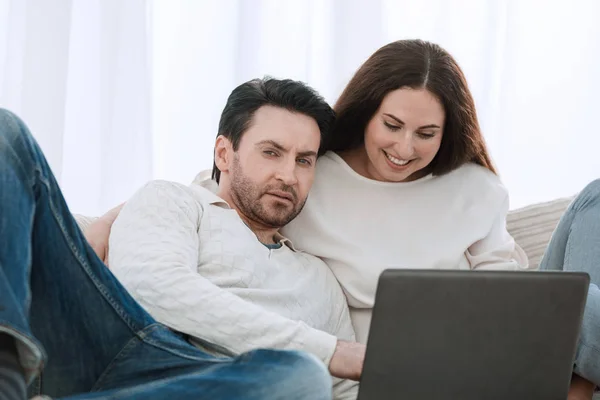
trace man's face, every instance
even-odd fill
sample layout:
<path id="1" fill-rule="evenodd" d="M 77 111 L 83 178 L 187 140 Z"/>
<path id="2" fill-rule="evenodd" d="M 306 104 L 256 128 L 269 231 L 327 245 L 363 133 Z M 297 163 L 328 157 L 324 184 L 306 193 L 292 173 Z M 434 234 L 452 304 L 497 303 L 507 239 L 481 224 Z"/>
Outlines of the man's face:
<path id="1" fill-rule="evenodd" d="M 317 154 L 320 144 L 320 131 L 316 121 L 308 116 L 272 106 L 263 106 L 254 114 L 251 126 L 242 136 L 238 150 L 234 153 L 229 166 L 230 188 L 230 196 L 238 210 L 248 218 L 267 227 L 280 228 L 295 218 L 303 208 L 314 178 Z"/>

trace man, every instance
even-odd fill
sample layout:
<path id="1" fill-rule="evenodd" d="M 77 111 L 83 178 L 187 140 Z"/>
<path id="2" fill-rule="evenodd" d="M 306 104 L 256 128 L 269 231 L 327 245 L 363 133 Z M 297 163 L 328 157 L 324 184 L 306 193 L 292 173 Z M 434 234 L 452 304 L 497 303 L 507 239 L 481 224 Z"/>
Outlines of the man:
<path id="1" fill-rule="evenodd" d="M 42 380 L 31 386 L 32 394 L 44 393 L 56 397 L 74 396 L 78 399 L 126 398 L 131 399 L 331 399 L 331 377 L 321 361 L 304 352 L 277 350 L 256 350 L 234 357 L 215 357 L 191 345 L 182 337 L 156 322 L 125 290 L 89 246 L 70 213 L 42 152 L 22 121 L 10 112 L 0 109 L 0 400 L 22 400 L 26 398 L 25 387 L 43 372 Z"/>
<path id="2" fill-rule="evenodd" d="M 219 183 L 217 195 L 199 186 L 186 186 L 168 182 L 150 182 L 129 200 L 112 226 L 109 250 L 110 268 L 138 302 L 158 321 L 190 337 L 190 341 L 198 347 L 217 356 L 232 356 L 258 348 L 303 350 L 314 354 L 327 366 L 333 377 L 358 380 L 362 369 L 365 346 L 354 342 L 354 335 L 344 295 L 331 271 L 319 258 L 294 250 L 293 244 L 277 232 L 297 215 L 304 205 L 314 178 L 316 161 L 322 137 L 327 134 L 334 118 L 333 112 L 324 100 L 303 84 L 288 80 L 265 79 L 243 83 L 231 93 L 221 117 L 214 155 L 215 176 Z M 356 398 L 357 383 L 336 378 L 333 391 L 336 398 Z"/>

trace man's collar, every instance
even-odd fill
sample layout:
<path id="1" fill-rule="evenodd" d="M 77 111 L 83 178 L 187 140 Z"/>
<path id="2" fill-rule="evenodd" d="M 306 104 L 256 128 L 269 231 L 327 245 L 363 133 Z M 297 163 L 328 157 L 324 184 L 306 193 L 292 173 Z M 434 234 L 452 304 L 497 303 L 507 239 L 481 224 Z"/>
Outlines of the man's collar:
<path id="1" fill-rule="evenodd" d="M 196 177 L 192 183 L 192 186 L 199 186 L 204 188 L 209 192 L 207 195 L 209 204 L 228 209 L 232 208 L 228 203 L 217 195 L 218 189 L 218 184 L 211 177 L 211 170 L 206 170 L 199 173 Z"/>
<path id="2" fill-rule="evenodd" d="M 208 203 L 215 206 L 226 209 L 233 209 L 226 201 L 219 197 L 211 191 L 209 189 L 208 198 Z M 274 243 L 279 243 L 286 246 L 295 252 L 297 251 L 293 245 L 290 239 L 286 238 L 280 232 L 276 232 L 273 237 Z"/>
<path id="3" fill-rule="evenodd" d="M 273 238 L 273 239 L 276 243 L 280 243 L 283 245 L 285 245 L 292 250 L 292 251 L 297 252 L 290 239 L 287 238 L 282 235 L 278 232 L 276 232 Z"/>
<path id="4" fill-rule="evenodd" d="M 197 175 L 192 183 L 192 186 L 196 185 L 205 188 L 209 192 L 207 196 L 209 204 L 228 209 L 233 209 L 230 205 L 216 194 L 218 191 L 218 185 L 215 181 L 211 179 L 211 170 L 206 170 L 201 172 Z M 290 240 L 282 235 L 277 231 L 272 239 L 277 243 L 280 243 L 287 246 L 287 247 L 296 252 L 297 251 Z"/>
<path id="5" fill-rule="evenodd" d="M 232 209 L 232 207 L 224 200 L 211 191 L 210 192 L 206 197 L 208 197 L 208 202 L 210 205 L 214 205 L 219 207 L 222 208 L 228 209 Z"/>

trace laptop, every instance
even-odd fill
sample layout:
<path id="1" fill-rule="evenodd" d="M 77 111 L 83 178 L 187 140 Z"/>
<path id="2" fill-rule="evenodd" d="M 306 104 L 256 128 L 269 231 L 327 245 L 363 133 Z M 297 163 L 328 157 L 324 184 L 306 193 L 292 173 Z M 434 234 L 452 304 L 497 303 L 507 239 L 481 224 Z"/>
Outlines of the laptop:
<path id="1" fill-rule="evenodd" d="M 554 272 L 513 272 L 418 270 L 385 270 L 379 278 L 358 399 L 363 400 L 405 399 L 412 400 L 456 399 L 461 400 L 566 400 L 579 333 L 589 285 L 589 276 L 584 273 Z"/>

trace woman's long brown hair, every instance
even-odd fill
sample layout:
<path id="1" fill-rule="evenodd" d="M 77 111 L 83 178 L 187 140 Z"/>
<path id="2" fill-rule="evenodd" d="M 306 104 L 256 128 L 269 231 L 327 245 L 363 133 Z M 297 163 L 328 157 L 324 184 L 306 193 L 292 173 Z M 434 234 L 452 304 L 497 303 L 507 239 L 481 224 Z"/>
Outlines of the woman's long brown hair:
<path id="1" fill-rule="evenodd" d="M 386 45 L 375 52 L 358 70 L 350 81 L 334 106 L 336 121 L 331 133 L 324 142 L 321 152 L 330 151 L 340 152 L 363 146 L 366 127 L 388 93 L 401 88 L 426 89 L 438 98 L 445 110 L 446 116 L 442 141 L 438 153 L 427 168 L 429 173 L 436 175 L 445 174 L 469 162 L 476 163 L 496 173 L 480 129 L 473 99 L 462 71 L 452 56 L 438 45 L 420 40 L 400 40 Z"/>

